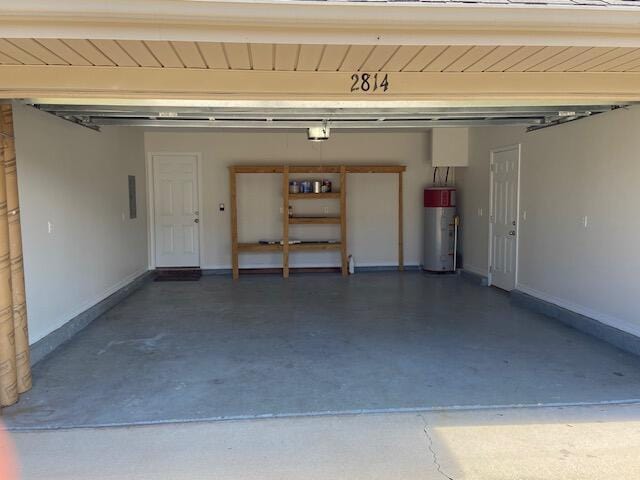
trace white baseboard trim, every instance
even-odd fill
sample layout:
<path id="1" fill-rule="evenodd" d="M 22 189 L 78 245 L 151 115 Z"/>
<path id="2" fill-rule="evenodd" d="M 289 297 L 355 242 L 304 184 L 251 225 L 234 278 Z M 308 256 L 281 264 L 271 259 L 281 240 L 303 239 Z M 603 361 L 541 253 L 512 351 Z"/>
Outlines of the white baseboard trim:
<path id="1" fill-rule="evenodd" d="M 518 282 L 516 289 L 533 297 L 558 306 L 584 316 L 588 317 L 604 324 L 635 336 L 640 337 L 640 326 L 628 321 L 585 307 L 540 291 Z"/>

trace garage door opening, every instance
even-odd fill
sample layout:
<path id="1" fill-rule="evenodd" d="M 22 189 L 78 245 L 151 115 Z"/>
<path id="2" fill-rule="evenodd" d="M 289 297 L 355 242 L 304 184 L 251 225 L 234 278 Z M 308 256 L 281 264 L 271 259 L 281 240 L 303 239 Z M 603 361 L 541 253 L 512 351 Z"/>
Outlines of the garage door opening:
<path id="1" fill-rule="evenodd" d="M 410 411 L 462 407 L 623 402 L 640 399 L 639 357 L 594 337 L 594 333 L 617 345 L 630 339 L 633 305 L 616 298 L 598 293 L 598 277 L 584 274 L 602 268 L 604 260 L 593 254 L 609 219 L 589 198 L 584 182 L 602 174 L 599 163 L 605 154 L 629 169 L 636 138 L 623 132 L 640 121 L 640 110 L 613 105 L 446 108 L 433 106 L 357 107 L 234 105 L 213 106 L 81 105 L 33 102 L 37 108 L 15 103 L 16 135 L 23 207 L 27 290 L 35 356 L 34 387 L 2 415 L 10 428 L 23 429 L 365 412 Z M 522 145 L 519 271 L 513 294 L 484 286 L 491 268 L 489 252 L 491 154 L 511 145 Z M 434 184 L 455 187 L 460 220 L 459 271 L 451 275 L 423 272 L 423 191 Z M 465 159 L 443 158 L 434 145 L 440 127 L 463 131 Z M 156 267 L 200 267 L 203 277 L 193 282 L 149 282 Z M 295 182 L 320 181 L 317 200 L 295 202 L 291 218 L 282 199 Z M 291 248 L 287 265 L 307 271 L 284 279 L 282 234 L 285 221 L 292 240 L 325 245 L 312 251 Z M 266 245 L 239 253 L 239 271 L 267 271 L 266 275 L 232 275 L 233 218 L 230 204 L 236 200 L 238 244 Z M 293 176 L 283 183 L 283 171 L 243 174 L 232 192 L 228 168 L 241 166 L 290 167 Z M 580 329 L 578 316 L 596 318 L 618 333 L 581 332 L 565 325 L 569 316 Z M 329 246 L 345 231 L 356 274 L 342 276 L 343 252 Z M 347 166 L 403 166 L 401 190 L 396 176 L 370 172 L 346 173 Z M 128 176 L 137 177 L 137 218 L 129 218 Z M 308 127 L 330 126 L 329 140 L 310 142 Z M 340 192 L 345 192 L 347 230 L 340 224 Z M 304 171 L 311 166 L 336 167 L 336 172 Z M 404 272 L 398 271 L 398 242 L 402 243 Z M 44 288 L 56 290 L 48 297 L 36 294 Z M 339 178 L 344 166 L 347 189 Z"/>

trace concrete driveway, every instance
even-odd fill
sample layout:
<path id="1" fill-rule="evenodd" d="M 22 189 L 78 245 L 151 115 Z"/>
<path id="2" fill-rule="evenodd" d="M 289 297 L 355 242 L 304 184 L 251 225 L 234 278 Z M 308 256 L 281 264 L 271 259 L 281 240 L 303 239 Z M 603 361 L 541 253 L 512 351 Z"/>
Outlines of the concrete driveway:
<path id="1" fill-rule="evenodd" d="M 408 413 L 277 418 L 105 428 L 88 428 L 12 433 L 22 462 L 23 480 L 150 479 L 234 479 L 443 479 L 522 480 L 543 479 L 584 480 L 610 478 L 628 479 L 640 478 L 640 404 L 602 404 L 588 406 L 432 411 Z"/>

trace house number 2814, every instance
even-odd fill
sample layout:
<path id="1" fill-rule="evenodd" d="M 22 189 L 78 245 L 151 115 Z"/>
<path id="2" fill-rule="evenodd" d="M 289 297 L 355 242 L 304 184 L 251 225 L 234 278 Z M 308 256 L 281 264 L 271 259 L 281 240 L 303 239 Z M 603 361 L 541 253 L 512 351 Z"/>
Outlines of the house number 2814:
<path id="1" fill-rule="evenodd" d="M 389 79 L 388 74 L 376 73 L 372 74 L 366 73 L 359 73 L 361 74 L 354 73 L 351 77 L 352 82 L 350 92 L 375 92 L 379 90 L 386 93 L 389 88 Z"/>

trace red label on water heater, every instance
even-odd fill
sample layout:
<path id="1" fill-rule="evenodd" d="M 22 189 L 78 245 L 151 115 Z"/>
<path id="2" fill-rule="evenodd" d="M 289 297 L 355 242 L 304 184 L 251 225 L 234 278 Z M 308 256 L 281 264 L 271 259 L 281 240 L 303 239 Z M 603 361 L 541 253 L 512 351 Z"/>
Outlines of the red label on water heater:
<path id="1" fill-rule="evenodd" d="M 455 188 L 428 188 L 424 190 L 424 207 L 450 207 L 455 206 Z"/>

